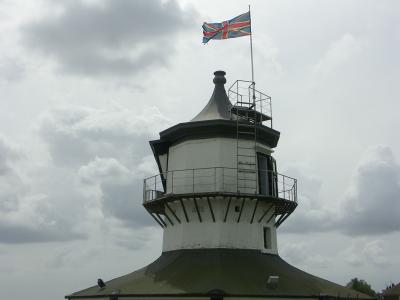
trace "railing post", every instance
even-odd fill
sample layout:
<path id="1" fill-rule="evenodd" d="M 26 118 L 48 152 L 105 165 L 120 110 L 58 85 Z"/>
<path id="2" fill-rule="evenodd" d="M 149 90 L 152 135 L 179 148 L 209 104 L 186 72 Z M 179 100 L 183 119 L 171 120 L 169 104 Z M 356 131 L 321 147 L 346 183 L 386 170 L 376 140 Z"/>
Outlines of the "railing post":
<path id="1" fill-rule="evenodd" d="M 252 85 L 250 84 L 247 89 L 248 89 L 248 97 L 247 95 L 248 103 L 247 102 L 248 108 L 251 104 L 252 96 L 251 98 L 252 92 Z M 244 84 L 243 85 L 244 87 Z"/>
<path id="2" fill-rule="evenodd" d="M 292 185 L 290 192 L 290 199 L 289 200 L 293 201 L 293 195 L 294 185 Z"/>
<path id="3" fill-rule="evenodd" d="M 293 180 L 292 193 L 292 201 L 296 200 L 295 199 L 295 190 L 296 184 L 295 180 Z"/>
<path id="4" fill-rule="evenodd" d="M 193 184 L 192 189 L 192 193 L 196 192 L 194 191 L 195 185 L 195 176 L 194 178 L 195 173 L 195 169 L 192 169 L 192 180 Z"/>
<path id="5" fill-rule="evenodd" d="M 292 200 L 295 201 L 295 195 L 296 189 L 295 191 L 296 187 L 296 182 L 294 181 L 293 189 L 292 194 Z"/>
<path id="6" fill-rule="evenodd" d="M 296 187 L 296 183 L 294 180 L 294 184 L 292 190 L 292 201 L 295 201 L 295 195 Z"/>
<path id="7" fill-rule="evenodd" d="M 292 199 L 290 200 L 294 201 L 295 197 L 295 183 L 292 188 Z"/>
<path id="8" fill-rule="evenodd" d="M 174 171 L 170 171 L 171 173 L 171 192 L 173 195 L 174 191 L 174 179 L 173 181 L 174 175 Z"/>
<path id="9" fill-rule="evenodd" d="M 217 192 L 217 171 L 216 173 L 217 167 L 215 167 L 214 170 L 214 192 Z"/>
<path id="10" fill-rule="evenodd" d="M 296 201 L 296 180 L 294 180 L 293 193 L 293 201 Z"/>
<path id="11" fill-rule="evenodd" d="M 285 177 L 286 176 L 282 175 L 283 179 L 283 199 L 287 199 L 284 197 L 286 196 L 285 187 Z"/>
<path id="12" fill-rule="evenodd" d="M 238 95 L 239 97 L 239 83 L 240 82 L 236 81 L 236 85 L 237 93 L 236 92 L 237 96 L 236 102 L 238 102 L 239 98 Z"/>
<path id="13" fill-rule="evenodd" d="M 146 201 L 146 179 L 144 179 L 143 182 L 143 203 L 147 202 Z"/>
<path id="14" fill-rule="evenodd" d="M 273 128 L 273 118 L 272 109 L 271 96 L 269 99 L 270 113 L 271 117 L 270 115 L 271 119 L 270 121 L 271 123 L 271 128 Z"/>
<path id="15" fill-rule="evenodd" d="M 226 191 L 225 190 L 225 169 L 223 166 L 222 171 L 222 192 Z"/>

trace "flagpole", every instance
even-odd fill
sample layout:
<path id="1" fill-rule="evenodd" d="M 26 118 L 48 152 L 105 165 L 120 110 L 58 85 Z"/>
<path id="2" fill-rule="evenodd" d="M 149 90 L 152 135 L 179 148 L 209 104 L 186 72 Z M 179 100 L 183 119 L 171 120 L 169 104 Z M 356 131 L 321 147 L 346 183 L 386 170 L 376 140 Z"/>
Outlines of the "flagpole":
<path id="1" fill-rule="evenodd" d="M 253 42 L 252 40 L 253 32 L 251 24 L 251 17 L 250 6 L 249 4 L 249 8 L 250 24 L 250 32 L 251 30 L 250 39 L 250 43 L 251 61 L 251 75 L 252 81 L 253 99 L 253 105 L 255 105 L 255 87 L 254 74 L 254 70 L 253 53 Z"/>

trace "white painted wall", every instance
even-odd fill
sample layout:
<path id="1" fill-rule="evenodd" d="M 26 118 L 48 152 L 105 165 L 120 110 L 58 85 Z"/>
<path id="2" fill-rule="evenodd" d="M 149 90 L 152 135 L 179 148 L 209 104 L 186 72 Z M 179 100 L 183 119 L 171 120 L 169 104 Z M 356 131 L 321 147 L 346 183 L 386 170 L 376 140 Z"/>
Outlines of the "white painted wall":
<path id="1" fill-rule="evenodd" d="M 172 226 L 166 218 L 165 222 L 170 226 L 164 229 L 163 246 L 163 251 L 170 251 L 180 249 L 219 248 L 257 249 L 263 252 L 277 254 L 276 228 L 274 226 L 275 217 L 268 224 L 267 222 L 274 213 L 273 207 L 259 224 L 258 220 L 268 208 L 270 204 L 259 202 L 253 223 L 250 222 L 256 200 L 246 200 L 240 221 L 236 221 L 239 214 L 236 210 L 241 207 L 242 199 L 232 200 L 226 222 L 224 222 L 228 198 L 217 197 L 210 199 L 216 219 L 214 223 L 206 198 L 197 200 L 202 218 L 201 223 L 194 205 L 193 198 L 183 199 L 189 218 L 189 222 L 186 221 L 182 207 L 179 202 L 169 203 L 171 207 L 181 222 L 180 224 L 169 210 L 165 211 L 174 224 Z M 167 192 L 177 194 L 182 193 L 223 191 L 228 192 L 236 192 L 237 144 L 236 139 L 222 138 L 207 138 L 187 141 L 171 146 L 169 150 L 168 161 Z M 271 230 L 271 245 L 268 249 L 264 249 L 264 226 L 269 226 Z M 270 154 L 272 150 L 264 145 L 258 143 L 256 151 Z M 254 154 L 254 141 L 240 140 L 242 146 L 252 147 L 249 151 Z M 241 192 L 255 192 L 250 189 Z"/>
<path id="2" fill-rule="evenodd" d="M 233 199 L 230 205 L 226 222 L 224 222 L 225 215 L 228 203 L 228 198 L 218 197 L 209 199 L 212 206 L 215 217 L 215 222 L 213 222 L 210 209 L 206 199 L 197 199 L 197 201 L 202 221 L 200 221 L 192 198 L 183 200 L 188 216 L 189 222 L 187 222 L 180 202 L 169 203 L 170 206 L 181 222 L 180 224 L 173 214 L 167 210 L 168 217 L 172 220 L 173 224 L 172 226 L 167 219 L 165 220 L 168 225 L 164 230 L 163 243 L 163 251 L 168 251 L 182 249 L 217 248 L 248 249 L 257 249 L 263 252 L 277 254 L 277 250 L 276 229 L 274 225 L 275 218 L 272 218 L 268 224 L 267 222 L 274 213 L 274 208 L 271 208 L 259 224 L 258 222 L 265 211 L 269 209 L 270 204 L 259 202 L 253 222 L 251 224 L 251 220 L 256 200 L 246 200 L 243 209 L 239 223 L 238 221 L 239 211 L 242 204 L 242 199 Z M 271 246 L 267 249 L 264 248 L 264 226 L 270 227 L 271 231 Z"/>
<path id="3" fill-rule="evenodd" d="M 169 170 L 176 170 L 192 168 L 210 167 L 214 167 L 218 166 L 223 167 L 229 167 L 236 168 L 236 139 L 220 138 L 211 138 L 207 139 L 200 139 L 185 141 L 171 146 L 169 150 Z"/>
<path id="4" fill-rule="evenodd" d="M 169 154 L 163 154 L 158 156 L 160 164 L 162 171 L 162 173 L 168 172 L 167 171 L 168 155 Z"/>
<path id="5" fill-rule="evenodd" d="M 236 173 L 237 163 L 237 140 L 226 138 L 211 138 L 207 139 L 199 139 L 187 141 L 171 146 L 169 150 L 168 162 L 167 193 L 185 193 L 211 191 L 237 191 Z M 240 145 L 245 146 L 250 148 L 246 154 L 255 154 L 254 142 L 246 140 L 240 140 Z M 266 146 L 261 144 L 257 144 L 257 151 L 270 154 L 272 150 Z M 255 193 L 255 189 L 251 187 L 251 181 L 247 181 L 250 187 L 241 189 L 241 192 Z M 255 180 L 255 184 L 257 183 L 256 176 L 258 175 L 254 174 L 243 175 Z M 242 161 L 247 158 L 240 157 Z"/>

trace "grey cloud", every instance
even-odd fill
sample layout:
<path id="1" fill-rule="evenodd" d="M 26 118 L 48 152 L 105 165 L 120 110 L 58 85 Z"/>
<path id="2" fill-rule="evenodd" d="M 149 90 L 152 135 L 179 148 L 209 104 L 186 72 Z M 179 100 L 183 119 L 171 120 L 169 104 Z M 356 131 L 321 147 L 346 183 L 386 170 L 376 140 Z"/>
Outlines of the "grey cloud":
<path id="1" fill-rule="evenodd" d="M 325 257 L 318 255 L 310 255 L 311 251 L 310 246 L 300 243 L 291 243 L 283 246 L 282 256 L 288 259 L 291 263 L 304 266 L 318 268 L 327 268 L 329 264 L 329 259 Z"/>
<path id="2" fill-rule="evenodd" d="M 0 243 L 8 243 L 12 244 L 19 243 L 36 243 L 43 242 L 66 241 L 80 239 L 86 239 L 86 235 L 74 232 L 70 232 L 67 228 L 65 231 L 62 231 L 58 228 L 51 230 L 47 228 L 33 228 L 28 224 L 12 224 L 1 221 L 0 224 Z"/>
<path id="3" fill-rule="evenodd" d="M 181 8 L 175 0 L 166 1 L 156 0 L 140 0 L 136 1 L 124 0 L 115 1 L 107 0 L 96 4 L 88 4 L 82 1 L 70 1 L 62 3 L 62 12 L 27 24 L 22 27 L 23 43 L 31 49 L 35 49 L 54 58 L 63 72 L 93 76 L 111 75 L 115 76 L 136 75 L 155 66 L 159 66 L 167 64 L 169 58 L 175 51 L 175 45 L 178 35 L 192 26 L 196 15 L 195 11 Z"/>
<path id="4" fill-rule="evenodd" d="M 117 157 L 125 163 L 134 165 L 134 161 L 139 160 L 147 154 L 150 154 L 150 148 L 147 141 L 158 132 L 161 127 L 165 126 L 170 122 L 155 108 L 148 109 L 140 113 L 128 110 L 120 109 L 111 109 L 107 110 L 97 109 L 92 109 L 81 107 L 69 107 L 67 108 L 51 110 L 42 117 L 39 126 L 39 132 L 42 138 L 49 147 L 50 154 L 56 164 L 62 166 L 79 167 L 86 164 L 96 157 Z"/>
<path id="5" fill-rule="evenodd" d="M 4 138 L 0 136 L 0 212 L 8 212 L 17 209 L 19 197 L 25 193 L 26 187 L 22 180 L 18 174 L 14 167 L 15 162 L 19 160 L 22 154 L 19 150 L 16 150 L 15 146 L 10 143 Z"/>
<path id="6" fill-rule="evenodd" d="M 154 223 L 142 206 L 142 180 L 145 174 L 139 164 L 133 171 L 131 171 L 114 158 L 96 158 L 86 166 L 82 166 L 78 171 L 79 177 L 83 184 L 91 187 L 96 186 L 99 190 L 99 197 L 102 209 L 104 215 L 113 217 L 122 222 L 124 226 L 131 227 L 139 227 L 154 226 Z"/>
<path id="7" fill-rule="evenodd" d="M 0 176 L 11 172 L 11 168 L 10 166 L 13 162 L 14 161 L 20 158 L 22 154 L 20 150 L 19 150 L 13 145 L 7 141 L 4 137 L 0 136 Z"/>
<path id="8" fill-rule="evenodd" d="M 21 185 L 16 186 L 12 197 L 6 198 L 0 195 L 0 224 L 0 243 L 31 243 L 42 242 L 65 241 L 80 239 L 85 239 L 87 236 L 78 230 L 76 225 L 77 216 L 70 213 L 67 209 L 63 209 L 62 205 L 56 205 L 57 202 L 44 195 L 36 195 L 30 196 L 26 184 L 21 182 Z M 24 193 L 20 193 L 19 189 L 26 189 Z"/>
<path id="9" fill-rule="evenodd" d="M 334 222 L 335 218 L 335 213 L 321 205 L 321 199 L 319 198 L 322 181 L 318 178 L 307 176 L 296 169 L 298 168 L 292 168 L 286 172 L 298 179 L 298 206 L 296 210 L 284 224 L 281 229 L 286 232 L 298 233 L 311 232 L 318 232 L 332 230 L 335 226 Z"/>
<path id="10" fill-rule="evenodd" d="M 398 217 L 400 213 L 400 167 L 396 162 L 391 149 L 386 146 L 375 146 L 368 148 L 359 162 L 352 180 L 349 184 L 346 196 L 341 201 L 341 205 L 337 208 L 326 208 L 318 197 L 319 193 L 318 180 L 305 177 L 300 174 L 299 183 L 299 207 L 284 227 L 283 231 L 296 233 L 330 231 L 341 231 L 349 235 L 370 235 L 385 234 L 400 230 L 400 223 Z"/>
<path id="11" fill-rule="evenodd" d="M 60 199 L 59 195 L 51 195 L 51 191 L 46 191 L 48 194 L 38 193 L 32 190 L 33 183 L 21 170 L 25 170 L 26 164 L 22 150 L 18 150 L 4 139 L 0 139 L 0 239 L 0 243 L 21 243 L 70 240 L 85 237 L 74 229 L 75 214 L 67 215 L 67 211 L 56 205 Z M 55 191 L 59 191 L 62 187 L 58 185 Z M 20 171 L 17 167 L 21 164 Z"/>
<path id="12" fill-rule="evenodd" d="M 25 68 L 23 64 L 19 61 L 17 59 L 9 58 L 3 58 L 1 59 L 0 60 L 0 81 L 6 82 L 10 82 L 19 81 L 23 77 L 25 72 Z"/>
<path id="13" fill-rule="evenodd" d="M 136 228 L 146 226 L 154 226 L 156 225 L 153 219 L 148 214 L 142 206 L 142 196 L 140 192 L 142 191 L 142 180 L 137 179 L 123 184 L 112 184 L 106 183 L 102 184 L 103 198 L 103 208 L 105 212 L 108 212 L 125 223 L 125 225 Z"/>
<path id="14" fill-rule="evenodd" d="M 361 267 L 367 265 L 373 265 L 379 268 L 383 268 L 387 267 L 390 263 L 385 252 L 385 243 L 381 240 L 367 240 L 363 239 L 353 241 L 349 247 L 345 249 L 340 253 L 341 257 L 345 257 L 346 262 L 355 267 Z"/>
<path id="15" fill-rule="evenodd" d="M 400 223 L 399 219 L 400 213 L 400 167 L 396 162 L 390 148 L 386 146 L 378 146 L 369 149 L 360 163 L 358 167 L 352 184 L 342 206 L 342 212 L 343 216 L 341 220 L 342 228 L 347 234 L 378 234 L 387 233 L 400 230 Z"/>
<path id="16" fill-rule="evenodd" d="M 99 110 L 76 107 L 50 110 L 39 119 L 38 126 L 39 137 L 46 143 L 51 159 L 45 166 L 32 166 L 31 162 L 25 159 L 24 152 L 4 139 L 0 137 L 0 243 L 28 243 L 85 239 L 101 230 L 114 233 L 132 231 L 136 228 L 152 227 L 154 224 L 141 205 L 142 179 L 157 170 L 153 159 L 149 159 L 151 151 L 147 141 L 158 132 L 158 126 L 165 126 L 168 122 L 157 109 L 149 109 L 142 114 L 122 109 Z M 120 243 L 124 247 L 140 247 L 143 243 Z"/>
<path id="17" fill-rule="evenodd" d="M 144 210 L 141 204 L 143 178 L 152 175 L 156 172 L 156 167 L 148 142 L 162 127 L 167 127 L 169 122 L 157 109 L 151 108 L 142 113 L 135 112 L 123 109 L 112 109 L 106 110 L 77 107 L 50 110 L 41 119 L 39 123 L 39 134 L 48 147 L 50 155 L 54 164 L 63 170 L 69 170 L 72 176 L 75 174 L 81 185 L 71 189 L 78 189 L 88 200 L 96 202 L 104 217 L 118 220 L 123 227 L 131 228 L 152 226 L 154 223 Z M 78 204 L 75 200 L 74 204 Z"/>

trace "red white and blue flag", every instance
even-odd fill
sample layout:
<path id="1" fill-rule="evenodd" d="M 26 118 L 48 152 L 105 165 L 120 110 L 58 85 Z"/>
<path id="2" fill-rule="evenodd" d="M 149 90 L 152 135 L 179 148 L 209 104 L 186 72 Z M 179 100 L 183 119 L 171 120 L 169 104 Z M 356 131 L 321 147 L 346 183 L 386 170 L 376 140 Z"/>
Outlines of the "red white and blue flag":
<path id="1" fill-rule="evenodd" d="M 234 38 L 244 36 L 251 35 L 251 26 L 250 11 L 249 11 L 234 18 L 230 20 L 219 23 L 208 23 L 204 22 L 202 27 L 203 29 L 203 43 L 206 44 L 209 40 L 214 39 L 220 40 L 223 39 Z"/>

